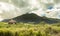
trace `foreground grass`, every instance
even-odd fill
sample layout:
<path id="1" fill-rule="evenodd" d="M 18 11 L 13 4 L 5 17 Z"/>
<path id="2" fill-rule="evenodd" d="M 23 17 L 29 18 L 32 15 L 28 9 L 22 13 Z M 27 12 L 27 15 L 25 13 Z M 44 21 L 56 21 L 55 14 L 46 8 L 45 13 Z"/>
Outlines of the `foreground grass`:
<path id="1" fill-rule="evenodd" d="M 26 23 L 21 23 L 13 24 L 9 24 L 2 22 L 0 22 L 0 36 L 60 36 L 60 24 L 46 24 L 42 23 L 38 24 Z"/>

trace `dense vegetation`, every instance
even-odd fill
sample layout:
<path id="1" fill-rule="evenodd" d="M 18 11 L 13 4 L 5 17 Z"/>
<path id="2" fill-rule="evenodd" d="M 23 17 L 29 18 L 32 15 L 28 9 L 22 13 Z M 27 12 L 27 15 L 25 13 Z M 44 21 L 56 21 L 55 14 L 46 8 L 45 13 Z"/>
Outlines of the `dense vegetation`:
<path id="1" fill-rule="evenodd" d="M 0 36 L 60 36 L 60 24 L 59 23 L 53 24 L 49 24 L 43 23 L 43 22 L 38 24 L 28 23 L 23 23 L 11 24 L 6 23 L 2 22 L 0 22 Z"/>
<path id="2" fill-rule="evenodd" d="M 40 17 L 32 13 L 33 14 L 26 14 L 19 16 L 15 18 L 12 19 L 15 20 L 16 20 L 17 24 L 8 24 L 7 22 L 11 19 L 7 20 L 4 21 L 8 21 L 6 22 L 0 22 L 0 36 L 60 36 L 60 23 L 59 25 L 60 21 L 59 19 L 45 18 L 47 17 Z M 37 17 L 38 17 L 38 18 L 37 19 Z"/>

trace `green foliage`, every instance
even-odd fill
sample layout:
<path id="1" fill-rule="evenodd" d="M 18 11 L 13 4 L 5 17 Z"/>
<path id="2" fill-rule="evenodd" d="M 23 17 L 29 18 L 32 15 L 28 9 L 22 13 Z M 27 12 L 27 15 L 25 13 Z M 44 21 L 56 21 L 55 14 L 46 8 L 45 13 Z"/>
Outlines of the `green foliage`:
<path id="1" fill-rule="evenodd" d="M 53 36 L 58 35 L 59 36 L 60 30 L 60 26 L 59 26 L 56 24 L 57 25 L 53 24 L 46 24 L 42 23 L 38 24 L 34 24 L 30 23 L 31 24 L 26 23 L 22 24 L 22 23 L 13 24 L 9 24 L 2 22 L 0 22 L 0 36 Z M 45 25 L 42 25 L 43 24 Z"/>

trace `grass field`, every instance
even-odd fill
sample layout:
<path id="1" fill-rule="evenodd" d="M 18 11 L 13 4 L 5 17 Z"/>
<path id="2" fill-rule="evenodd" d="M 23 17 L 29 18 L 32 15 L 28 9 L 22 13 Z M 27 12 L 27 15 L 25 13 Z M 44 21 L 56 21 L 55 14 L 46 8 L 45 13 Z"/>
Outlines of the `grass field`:
<path id="1" fill-rule="evenodd" d="M 22 23 L 12 24 L 8 24 L 4 22 L 0 22 L 0 36 L 60 36 L 60 24 L 59 23 L 53 24 L 46 24 L 42 23 L 38 24 L 26 23 Z"/>

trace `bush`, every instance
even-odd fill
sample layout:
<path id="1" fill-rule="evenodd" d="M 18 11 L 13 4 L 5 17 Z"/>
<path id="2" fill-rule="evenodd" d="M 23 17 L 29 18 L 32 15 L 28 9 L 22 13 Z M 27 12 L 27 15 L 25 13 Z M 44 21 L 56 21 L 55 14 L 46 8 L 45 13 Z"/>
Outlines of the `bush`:
<path id="1" fill-rule="evenodd" d="M 0 36 L 52 36 L 59 35 L 60 31 L 60 26 L 55 25 L 43 24 L 45 25 L 37 24 L 33 25 L 35 24 L 30 24 L 26 23 L 24 24 L 17 23 L 19 24 L 11 24 L 13 25 L 5 24 L 0 24 L 1 28 L 0 26 Z"/>

